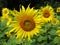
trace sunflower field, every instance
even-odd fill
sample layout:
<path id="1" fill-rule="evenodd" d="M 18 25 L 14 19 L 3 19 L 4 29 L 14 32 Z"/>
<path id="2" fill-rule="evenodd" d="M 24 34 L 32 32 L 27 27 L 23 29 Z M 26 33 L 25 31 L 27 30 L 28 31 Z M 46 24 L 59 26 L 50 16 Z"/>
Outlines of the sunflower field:
<path id="1" fill-rule="evenodd" d="M 57 3 L 56 1 L 56 3 L 52 5 L 49 3 L 44 3 L 46 4 L 42 6 L 38 6 L 42 4 L 37 4 L 37 6 L 35 6 L 39 8 L 31 7 L 30 8 L 30 4 L 29 3 L 26 9 L 22 4 L 20 7 L 18 12 L 15 8 L 12 10 L 6 7 L 4 8 L 2 8 L 1 14 L 2 12 L 2 16 L 0 16 L 0 45 L 60 45 L 60 3 Z"/>

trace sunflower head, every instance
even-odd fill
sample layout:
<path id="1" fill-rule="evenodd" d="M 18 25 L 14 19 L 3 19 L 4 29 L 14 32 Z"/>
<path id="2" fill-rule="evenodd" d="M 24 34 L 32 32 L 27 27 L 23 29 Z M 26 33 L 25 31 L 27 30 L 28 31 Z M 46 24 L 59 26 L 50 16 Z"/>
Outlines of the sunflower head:
<path id="1" fill-rule="evenodd" d="M 51 21 L 51 22 L 53 25 L 58 24 L 59 24 L 59 20 L 55 18 L 54 17 Z"/>
<path id="2" fill-rule="evenodd" d="M 45 9 L 47 10 L 44 10 L 43 14 L 44 18 L 49 18 L 50 14 L 49 10 Z"/>
<path id="3" fill-rule="evenodd" d="M 30 8 L 29 6 L 25 9 L 23 5 L 21 10 L 20 8 L 20 12 L 16 11 L 15 12 L 13 15 L 14 15 L 14 19 L 10 26 L 14 28 L 8 32 L 13 31 L 14 31 L 17 39 L 29 38 L 27 39 L 30 40 L 32 39 L 30 38 L 34 35 L 36 35 L 37 36 L 40 31 L 41 26 L 40 23 L 41 20 L 40 15 L 37 15 L 37 10 L 33 9 L 35 8 Z"/>
<path id="4" fill-rule="evenodd" d="M 2 10 L 2 21 L 4 21 L 7 17 L 8 19 L 9 9 L 5 8 L 4 8 Z"/>
<path id="5" fill-rule="evenodd" d="M 24 16 L 21 18 L 20 25 L 22 29 L 23 27 L 23 30 L 28 31 L 30 31 L 35 28 L 35 23 L 32 17 L 28 16 Z"/>
<path id="6" fill-rule="evenodd" d="M 56 12 L 60 12 L 60 7 L 57 7 Z"/>
<path id="7" fill-rule="evenodd" d="M 18 11 L 14 9 L 11 13 L 14 15 L 12 16 L 19 15 L 19 12 Z"/>
<path id="8" fill-rule="evenodd" d="M 8 20 L 7 25 L 9 25 L 11 21 L 11 19 L 8 14 L 9 14 L 9 9 L 7 8 L 3 8 L 2 10 L 2 14 L 1 21 Z"/>
<path id="9" fill-rule="evenodd" d="M 5 15 L 9 14 L 9 9 L 5 8 L 2 9 L 2 14 Z"/>
<path id="10" fill-rule="evenodd" d="M 52 19 L 54 15 L 54 10 L 51 6 L 47 5 L 48 6 L 43 7 L 42 6 L 39 12 L 39 13 L 41 16 L 41 18 L 47 22 L 51 20 L 52 20 Z"/>
<path id="11" fill-rule="evenodd" d="M 57 30 L 57 35 L 60 36 L 60 30 Z"/>

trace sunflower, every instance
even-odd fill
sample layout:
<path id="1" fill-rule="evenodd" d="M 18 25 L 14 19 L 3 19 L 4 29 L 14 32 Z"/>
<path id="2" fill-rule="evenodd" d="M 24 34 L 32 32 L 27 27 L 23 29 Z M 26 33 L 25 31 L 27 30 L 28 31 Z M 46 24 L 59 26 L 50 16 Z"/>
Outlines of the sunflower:
<path id="1" fill-rule="evenodd" d="M 2 11 L 2 15 L 1 20 L 3 21 L 7 19 L 8 20 L 7 25 L 9 25 L 11 21 L 11 19 L 8 15 L 9 13 L 9 9 L 5 8 L 3 8 Z"/>
<path id="2" fill-rule="evenodd" d="M 60 36 L 60 30 L 57 30 L 57 35 Z"/>
<path id="3" fill-rule="evenodd" d="M 18 39 L 28 38 L 29 41 L 31 41 L 31 37 L 33 37 L 33 35 L 39 36 L 38 35 L 38 34 L 40 31 L 41 26 L 40 23 L 41 23 L 40 20 L 41 20 L 40 15 L 37 15 L 37 10 L 33 9 L 35 8 L 31 8 L 28 6 L 26 10 L 24 7 L 25 6 L 22 6 L 22 10 L 21 8 L 19 12 L 15 10 L 13 10 L 14 20 L 14 22 L 13 20 L 10 26 L 15 28 L 12 29 L 12 31 L 11 29 L 7 35 L 9 35 L 9 33 L 14 32 L 16 36 L 17 40 Z"/>
<path id="4" fill-rule="evenodd" d="M 57 7 L 56 12 L 60 12 L 60 7 Z"/>
<path id="5" fill-rule="evenodd" d="M 59 24 L 59 20 L 57 18 L 53 18 L 51 21 L 51 22 L 53 25 L 58 24 Z"/>
<path id="6" fill-rule="evenodd" d="M 39 13 L 41 16 L 42 20 L 46 20 L 44 21 L 47 22 L 51 20 L 52 20 L 52 19 L 54 16 L 54 9 L 50 6 L 48 5 L 44 7 L 41 7 L 40 11 L 39 9 Z"/>
<path id="7" fill-rule="evenodd" d="M 6 15 L 9 14 L 9 9 L 7 8 L 3 8 L 2 11 L 2 15 Z"/>

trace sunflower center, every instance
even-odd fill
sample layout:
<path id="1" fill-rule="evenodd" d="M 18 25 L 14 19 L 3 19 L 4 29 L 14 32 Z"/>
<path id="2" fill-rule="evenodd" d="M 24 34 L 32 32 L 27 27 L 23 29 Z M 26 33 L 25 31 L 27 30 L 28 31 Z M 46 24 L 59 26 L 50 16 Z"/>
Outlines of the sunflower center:
<path id="1" fill-rule="evenodd" d="M 5 9 L 4 13 L 7 14 L 7 11 Z"/>
<path id="2" fill-rule="evenodd" d="M 56 22 L 56 20 L 53 20 L 54 25 Z"/>
<path id="3" fill-rule="evenodd" d="M 23 16 L 20 21 L 20 24 L 21 28 L 25 31 L 30 31 L 34 29 L 35 27 L 35 23 L 32 17 L 28 16 Z"/>
<path id="4" fill-rule="evenodd" d="M 47 10 L 45 10 L 43 16 L 46 18 L 48 18 L 50 15 L 49 11 Z"/>
<path id="5" fill-rule="evenodd" d="M 28 20 L 27 19 L 24 23 L 24 25 L 28 27 L 30 24 L 31 26 L 31 22 Z"/>

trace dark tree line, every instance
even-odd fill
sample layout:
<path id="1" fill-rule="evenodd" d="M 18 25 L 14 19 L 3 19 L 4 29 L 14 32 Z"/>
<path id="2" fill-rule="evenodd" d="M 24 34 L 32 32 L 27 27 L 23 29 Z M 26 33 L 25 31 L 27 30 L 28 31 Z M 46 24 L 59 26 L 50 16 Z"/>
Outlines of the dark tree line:
<path id="1" fill-rule="evenodd" d="M 58 0 L 0 0 L 0 13 L 1 13 L 2 8 L 5 7 L 6 7 L 13 10 L 15 8 L 17 10 L 19 10 L 19 6 L 23 5 L 25 8 L 30 4 L 30 8 L 31 7 L 39 8 L 39 6 L 42 6 L 48 3 L 49 4 L 53 6 L 56 5 L 53 3 L 58 2 L 60 3 L 60 1 Z M 1 15 L 2 14 L 0 14 L 0 15 Z"/>

